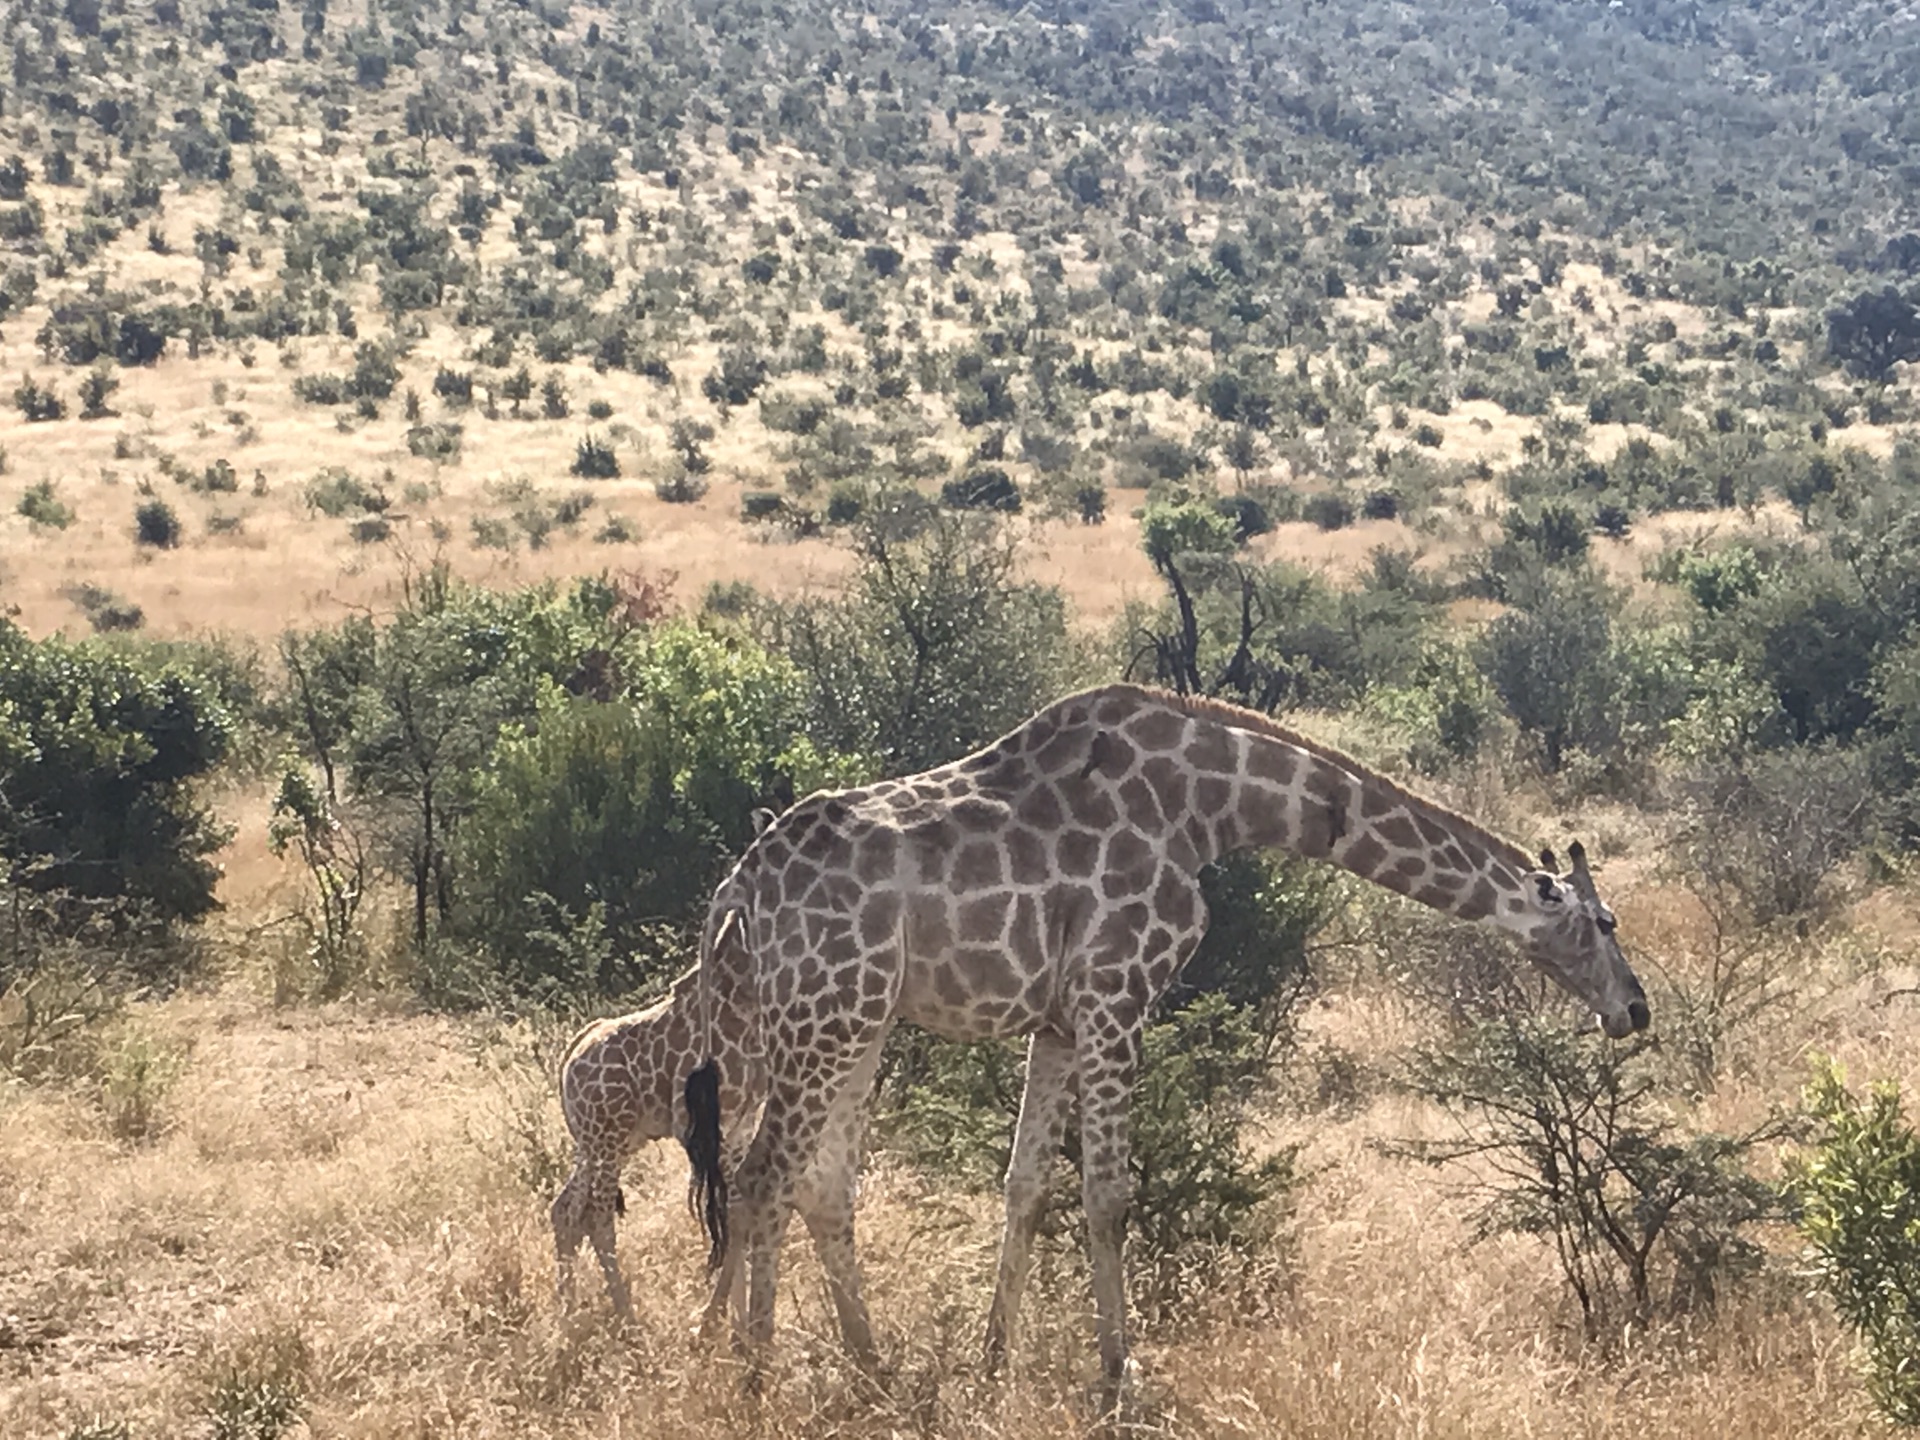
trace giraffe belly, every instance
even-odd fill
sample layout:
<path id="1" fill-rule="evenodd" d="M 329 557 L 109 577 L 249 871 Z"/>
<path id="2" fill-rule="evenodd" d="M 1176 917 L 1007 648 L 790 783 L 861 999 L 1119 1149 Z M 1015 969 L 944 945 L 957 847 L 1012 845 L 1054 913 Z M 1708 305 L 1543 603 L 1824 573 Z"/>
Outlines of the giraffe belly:
<path id="1" fill-rule="evenodd" d="M 950 1039 L 973 1040 L 1030 1033 L 1041 1025 L 1051 998 L 1051 985 L 1021 967 L 1003 949 L 958 948 L 936 958 L 913 957 L 909 962 L 900 1001 L 901 1017 Z"/>

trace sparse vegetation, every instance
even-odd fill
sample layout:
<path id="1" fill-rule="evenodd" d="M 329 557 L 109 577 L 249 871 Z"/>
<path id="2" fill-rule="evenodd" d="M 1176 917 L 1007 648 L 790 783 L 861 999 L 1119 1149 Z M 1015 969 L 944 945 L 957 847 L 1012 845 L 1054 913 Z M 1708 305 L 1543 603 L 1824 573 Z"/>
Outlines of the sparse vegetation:
<path id="1" fill-rule="evenodd" d="M 36 525 L 63 531 L 74 521 L 75 511 L 59 499 L 52 481 L 43 480 L 27 487 L 17 506 L 17 512 Z"/>
<path id="2" fill-rule="evenodd" d="M 570 473 L 580 478 L 605 479 L 618 478 L 621 472 L 617 456 L 612 446 L 592 435 L 583 438 L 577 445 Z"/>
<path id="3" fill-rule="evenodd" d="M 550 1067 L 572 1019 L 649 998 L 689 952 L 703 895 L 758 803 L 950 759 L 1071 685 L 1127 675 L 1252 704 L 1541 844 L 1586 839 L 1654 995 L 1656 1047 L 1611 1050 L 1544 1010 L 1495 942 L 1326 885 L 1322 868 L 1241 857 L 1206 877 L 1212 929 L 1153 1028 L 1134 1118 L 1144 1431 L 1363 1434 L 1855 1435 L 1862 1412 L 1835 1357 L 1858 1335 L 1871 1399 L 1908 1419 L 1898 1105 L 1818 1084 L 1797 1204 L 1836 1307 L 1812 1303 L 1752 1147 L 1796 1103 L 1810 1046 L 1913 1089 L 1920 1020 L 1905 962 L 1920 825 L 1920 254 L 1911 29 L 1873 7 L 1522 6 L 1084 7 L 657 5 L 19 2 L 0 6 L 0 364 L 10 379 L 0 474 L 16 472 L 0 651 L 0 1173 L 10 1184 L 0 1256 L 0 1428 L 29 1435 L 738 1432 L 735 1372 L 660 1347 L 700 1298 L 661 1157 L 629 1171 L 623 1250 L 649 1296 L 631 1331 L 552 1311 L 533 1195 L 564 1156 Z M 839 1368 L 815 1286 L 785 1287 L 802 1320 L 753 1421 L 769 1433 L 1048 1435 L 1078 1425 L 1087 1294 L 1069 1203 L 1050 1211 L 1021 1362 L 990 1400 L 970 1370 L 1020 1059 L 1010 1047 L 935 1045 L 900 1033 L 888 1058 L 860 1236 L 887 1378 L 881 1396 Z M 1424 1136 L 1430 1170 L 1387 1151 Z"/>
<path id="4" fill-rule="evenodd" d="M 175 510 L 163 500 L 156 498 L 137 506 L 135 513 L 135 534 L 140 544 L 158 549 L 172 549 L 180 545 L 183 534 L 181 523 Z"/>

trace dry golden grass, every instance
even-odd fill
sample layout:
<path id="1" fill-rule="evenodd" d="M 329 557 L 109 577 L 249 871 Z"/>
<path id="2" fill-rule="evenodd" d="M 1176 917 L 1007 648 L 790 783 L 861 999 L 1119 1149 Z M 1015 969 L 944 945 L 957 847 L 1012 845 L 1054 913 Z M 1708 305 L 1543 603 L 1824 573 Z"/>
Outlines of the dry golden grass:
<path id="1" fill-rule="evenodd" d="M 839 1358 L 822 1277 L 803 1243 L 788 1247 L 774 1383 L 757 1405 L 742 1394 L 735 1366 L 696 1349 L 687 1329 L 704 1290 L 673 1148 L 658 1145 L 630 1169 L 620 1254 L 639 1299 L 635 1323 L 616 1326 L 585 1255 L 579 1313 L 556 1311 L 544 1208 L 565 1157 L 559 1110 L 526 1036 L 481 1023 L 398 1013 L 382 1003 L 277 1009 L 254 996 L 263 957 L 243 954 L 224 989 L 138 1007 L 125 1025 L 181 1067 L 173 1087 L 156 1087 L 149 1139 L 119 1140 L 94 1082 L 0 1089 L 0 1435 L 57 1436 L 89 1414 L 127 1420 L 135 1435 L 202 1434 L 223 1376 L 279 1377 L 301 1395 L 308 1434 L 349 1436 L 1048 1436 L 1086 1432 L 1092 1363 L 1090 1300 L 1076 1252 L 1043 1260 L 1013 1376 L 988 1387 L 972 1367 L 992 1281 L 998 1217 L 992 1197 L 955 1195 L 879 1157 L 863 1190 L 860 1239 L 887 1375 L 880 1393 L 866 1388 Z M 1469 1246 L 1461 1179 L 1382 1154 L 1381 1138 L 1441 1134 L 1439 1113 L 1373 1082 L 1342 1112 L 1277 1104 L 1260 1143 L 1300 1143 L 1306 1177 L 1282 1270 L 1194 1300 L 1192 1312 L 1141 1337 L 1140 1433 L 1179 1436 L 1418 1437 L 1645 1436 L 1763 1440 L 1876 1434 L 1850 1366 L 1849 1343 L 1792 1271 L 1792 1236 L 1773 1237 L 1780 1268 L 1706 1319 L 1676 1332 L 1629 1336 L 1615 1359 L 1582 1352 L 1548 1249 L 1520 1238 Z M 1913 932 L 1914 899 L 1882 892 L 1801 959 L 1813 979 L 1741 1052 L 1702 1118 L 1729 1125 L 1795 1093 L 1811 1048 L 1920 1084 L 1920 1002 L 1887 994 L 1912 977 L 1861 961 Z M 1398 995 L 1358 982 L 1334 985 L 1312 1009 L 1284 1094 L 1311 1093 L 1316 1059 L 1340 1051 L 1375 1076 L 1432 1024 Z M 1630 854 L 1609 869 L 1641 963 L 1685 976 L 1706 940 L 1697 905 L 1647 879 Z M 254 857 L 247 888 L 263 896 L 267 862 Z"/>

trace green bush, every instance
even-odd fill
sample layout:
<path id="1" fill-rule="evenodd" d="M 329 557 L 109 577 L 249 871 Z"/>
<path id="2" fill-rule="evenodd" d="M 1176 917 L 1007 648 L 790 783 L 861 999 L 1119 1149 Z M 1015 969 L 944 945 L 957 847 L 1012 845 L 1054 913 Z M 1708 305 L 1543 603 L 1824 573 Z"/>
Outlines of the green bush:
<path id="1" fill-rule="evenodd" d="M 58 498 L 53 481 L 43 480 L 28 487 L 17 504 L 17 512 L 34 524 L 64 530 L 75 518 L 74 511 Z"/>
<path id="2" fill-rule="evenodd" d="M 1275 1243 L 1296 1178 L 1295 1150 L 1289 1147 L 1255 1158 L 1243 1135 L 1266 1075 L 1269 1042 L 1250 1015 L 1220 995 L 1206 995 L 1147 1028 L 1140 1072 L 1129 1106 L 1130 1166 L 1133 1188 L 1128 1218 L 1134 1304 L 1149 1322 L 1176 1316 L 1196 1291 L 1203 1293 L 1231 1274 L 1236 1262 L 1243 1262 Z"/>
<path id="3" fill-rule="evenodd" d="M 410 427 L 406 433 L 406 441 L 409 452 L 415 456 L 441 464 L 456 463 L 460 457 L 464 437 L 463 426 L 454 422 L 441 421 Z"/>
<path id="4" fill-rule="evenodd" d="M 766 361 L 751 348 L 735 346 L 722 351 L 718 368 L 708 374 L 702 382 L 702 395 L 717 405 L 735 407 L 743 406 L 752 401 L 767 379 L 769 368 Z"/>
<path id="5" fill-rule="evenodd" d="M 227 839 L 224 831 L 194 797 L 195 786 L 227 756 L 235 732 L 230 707 L 215 684 L 177 660 L 155 659 L 103 648 L 101 642 L 31 641 L 13 625 L 0 621 L 0 771 L 7 775 L 7 804 L 0 822 L 0 840 L 9 856 L 46 858 L 28 870 L 28 885 L 34 890 L 143 905 L 156 921 L 195 920 L 214 907 L 218 871 L 209 858 Z"/>
<path id="6" fill-rule="evenodd" d="M 1209 915 L 1208 930 L 1169 991 L 1168 1004 L 1175 1008 L 1215 994 L 1241 1009 L 1269 1049 L 1283 1035 L 1294 1003 L 1308 983 L 1308 944 L 1332 917 L 1342 893 L 1334 871 L 1273 852 L 1241 852 L 1230 856 L 1202 871 L 1202 884 Z"/>
<path id="7" fill-rule="evenodd" d="M 1331 531 L 1345 528 L 1353 523 L 1356 514 L 1352 503 L 1346 496 L 1330 492 L 1320 492 L 1308 497 L 1301 505 L 1302 518 L 1323 530 Z"/>
<path id="8" fill-rule="evenodd" d="M 81 582 L 63 591 L 85 614 L 92 629 L 98 632 L 130 631 L 139 629 L 144 623 L 144 614 L 140 606 L 127 601 L 107 588 L 88 582 Z"/>
<path id="9" fill-rule="evenodd" d="M 139 543 L 163 549 L 177 547 L 183 535 L 183 530 L 177 514 L 165 501 L 155 498 L 137 506 L 135 513 L 136 537 Z"/>
<path id="10" fill-rule="evenodd" d="M 1188 554 L 1230 554 L 1238 543 L 1235 519 L 1210 503 L 1195 497 L 1151 502 L 1145 509 L 1141 519 L 1142 542 L 1147 554 L 1156 564 Z"/>
<path id="11" fill-rule="evenodd" d="M 748 491 L 742 496 L 741 515 L 742 520 L 749 523 L 773 520 L 781 516 L 786 508 L 786 500 L 776 491 Z"/>
<path id="12" fill-rule="evenodd" d="M 1131 1198 L 1128 1247 L 1134 1307 L 1149 1322 L 1165 1321 L 1274 1244 L 1297 1176 L 1291 1148 L 1255 1158 L 1244 1135 L 1266 1075 L 1267 1038 L 1252 1016 L 1220 995 L 1205 995 L 1147 1027 L 1141 1065 L 1129 1108 Z M 1008 1042 L 956 1043 L 904 1031 L 890 1044 L 875 1125 L 880 1141 L 918 1166 L 978 1188 L 989 1188 L 1003 1176 L 1021 1089 L 1020 1049 Z M 1071 1167 L 1057 1172 L 1043 1227 L 1050 1244 L 1065 1243 L 1080 1213 L 1078 1135 L 1068 1134 L 1065 1150 Z"/>
<path id="13" fill-rule="evenodd" d="M 482 774 L 459 843 L 462 930 L 483 943 L 514 988 L 542 992 L 625 991 L 680 963 L 686 938 L 698 922 L 719 869 L 749 839 L 752 808 L 777 794 L 814 789 L 832 773 L 799 732 L 804 692 L 794 668 L 746 643 L 727 645 L 689 626 L 667 625 L 623 653 L 625 692 L 616 704 L 548 692 L 522 732 L 504 736 Z M 555 940 L 593 909 L 606 944 L 584 952 Z M 592 974 L 571 969 L 584 962 L 597 966 Z"/>
<path id="14" fill-rule="evenodd" d="M 989 466 L 971 471 L 965 475 L 943 483 L 941 494 L 942 503 L 951 509 L 996 511 L 1007 513 L 1017 513 L 1022 507 L 1022 493 L 1003 468 Z"/>
<path id="15" fill-rule="evenodd" d="M 296 377 L 291 384 L 295 398 L 305 403 L 328 406 L 341 405 L 353 397 L 350 382 L 338 374 L 324 372 Z"/>
<path id="16" fill-rule="evenodd" d="M 1057 590 L 1017 579 L 1014 544 L 987 518 L 930 511 L 915 491 L 876 496 L 855 530 L 862 562 L 844 599 L 802 601 L 779 612 L 785 652 L 798 664 L 811 692 L 806 732 L 835 754 L 869 757 L 890 773 L 911 773 L 958 757 L 1008 729 L 1068 688 L 1078 671 L 1063 598 Z"/>
<path id="17" fill-rule="evenodd" d="M 437 370 L 432 385 L 433 393 L 449 405 L 463 407 L 472 403 L 473 379 L 472 372 L 455 371 L 443 366 Z"/>
<path id="18" fill-rule="evenodd" d="M 577 477 L 600 479 L 618 478 L 622 471 L 613 445 L 588 434 L 577 443 L 575 456 L 570 467 L 570 473 Z"/>
<path id="19" fill-rule="evenodd" d="M 376 486 L 369 486 L 344 468 L 334 467 L 322 471 L 307 482 L 303 495 L 309 508 L 332 518 L 340 518 L 357 513 L 378 513 L 384 511 L 390 503 L 384 491 Z"/>
<path id="20" fill-rule="evenodd" d="M 1482 636 L 1480 662 L 1483 674 L 1517 723 L 1537 743 L 1545 770 L 1559 771 L 1575 748 L 1598 754 L 1609 750 L 1621 736 L 1610 664 L 1613 648 L 1613 629 L 1607 596 L 1590 584 L 1558 583 L 1543 586 L 1530 608 L 1513 610 L 1495 620 Z"/>
<path id="21" fill-rule="evenodd" d="M 1899 1087 L 1887 1081 L 1873 1087 L 1864 1105 L 1847 1090 L 1844 1074 L 1829 1061 L 1821 1066 L 1809 1090 L 1808 1105 L 1818 1129 L 1813 1150 L 1796 1165 L 1792 1185 L 1802 1207 L 1799 1222 L 1819 1275 L 1845 1324 L 1858 1335 L 1864 1347 L 1869 1392 L 1880 1412 L 1899 1425 L 1920 1425 L 1920 1137 L 1904 1118 Z"/>
<path id="22" fill-rule="evenodd" d="M 14 391 L 14 403 L 28 422 L 45 422 L 59 420 L 65 416 L 65 404 L 51 386 L 42 386 L 29 377 L 23 375 L 21 383 Z"/>

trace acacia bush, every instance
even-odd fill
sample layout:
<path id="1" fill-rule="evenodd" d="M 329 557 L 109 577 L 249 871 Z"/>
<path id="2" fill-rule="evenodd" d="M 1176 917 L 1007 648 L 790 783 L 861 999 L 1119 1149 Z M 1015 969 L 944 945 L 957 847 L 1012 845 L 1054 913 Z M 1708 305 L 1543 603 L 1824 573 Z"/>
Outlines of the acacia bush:
<path id="1" fill-rule="evenodd" d="M 76 512 L 59 498 L 52 480 L 43 480 L 27 487 L 16 507 L 18 513 L 34 524 L 52 529 L 64 530 L 71 524 Z"/>
<path id="2" fill-rule="evenodd" d="M 1681 840 L 1685 862 L 1711 888 L 1729 892 L 1756 926 L 1814 911 L 1826 881 L 1840 864 L 1874 836 L 1882 808 L 1875 762 L 1870 754 L 1829 744 L 1725 754 L 1704 761 L 1680 779 L 1680 790 L 1689 820 Z"/>
<path id="3" fill-rule="evenodd" d="M 1648 1041 L 1618 1044 L 1570 1031 L 1560 1013 L 1533 1013 L 1519 1005 L 1497 1019 L 1469 1027 L 1446 1044 L 1419 1047 L 1409 1062 L 1404 1083 L 1457 1118 L 1463 1131 L 1457 1139 L 1397 1142 L 1396 1152 L 1435 1165 L 1472 1161 L 1488 1177 L 1475 1184 L 1477 1237 L 1511 1234 L 1538 1236 L 1551 1243 L 1589 1342 L 1617 1344 L 1626 1328 L 1714 1306 L 1725 1285 L 1757 1270 L 1764 1256 L 1750 1230 L 1783 1214 L 1783 1196 L 1747 1167 L 1796 1128 L 1793 1118 L 1774 1114 L 1736 1135 L 1686 1129 L 1675 1122 L 1662 1101 L 1666 1089 Z"/>
<path id="4" fill-rule="evenodd" d="M 1069 687 L 1078 670 L 1059 590 L 1016 579 L 1016 545 L 989 518 L 931 512 L 922 497 L 911 493 L 876 500 L 854 524 L 859 566 L 844 599 L 806 600 L 769 611 L 773 642 L 798 666 L 809 692 L 806 732 L 831 753 L 864 757 L 887 773 L 906 774 L 954 759 L 1010 728 Z"/>

